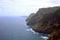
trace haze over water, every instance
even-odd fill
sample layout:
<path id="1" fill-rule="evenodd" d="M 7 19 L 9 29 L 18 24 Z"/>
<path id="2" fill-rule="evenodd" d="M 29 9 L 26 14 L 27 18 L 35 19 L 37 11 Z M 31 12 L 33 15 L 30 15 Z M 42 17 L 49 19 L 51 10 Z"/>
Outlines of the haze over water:
<path id="1" fill-rule="evenodd" d="M 34 34 L 31 30 L 27 31 L 28 28 L 27 28 L 25 20 L 27 18 L 23 16 L 19 17 L 8 17 L 4 16 L 6 17 L 0 17 L 0 40 L 46 40 L 48 38 L 44 37 L 47 35 L 44 36 L 43 34 Z M 43 35 L 43 36 L 42 37 L 42 35 Z"/>

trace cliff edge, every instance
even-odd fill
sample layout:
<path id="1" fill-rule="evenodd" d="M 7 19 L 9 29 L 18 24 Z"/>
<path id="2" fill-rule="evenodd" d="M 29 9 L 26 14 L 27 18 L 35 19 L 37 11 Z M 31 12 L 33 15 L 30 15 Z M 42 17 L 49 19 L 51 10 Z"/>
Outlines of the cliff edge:
<path id="1" fill-rule="evenodd" d="M 33 30 L 40 33 L 50 34 L 53 30 L 55 30 L 57 27 L 56 27 L 56 24 L 58 26 L 60 25 L 60 21 L 59 21 L 60 20 L 60 6 L 56 6 L 57 7 L 41 8 L 32 16 L 30 15 L 26 20 L 27 20 L 26 22 L 27 22 L 27 25 L 32 27 Z M 29 19 L 28 21 L 27 19 Z M 31 17 L 30 16 L 31 16 Z M 30 18 L 29 17 L 30 17 Z"/>

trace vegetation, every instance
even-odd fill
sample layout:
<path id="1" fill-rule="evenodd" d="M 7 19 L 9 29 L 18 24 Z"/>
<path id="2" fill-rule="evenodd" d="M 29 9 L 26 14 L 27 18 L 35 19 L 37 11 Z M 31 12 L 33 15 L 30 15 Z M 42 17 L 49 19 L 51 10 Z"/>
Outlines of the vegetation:
<path id="1" fill-rule="evenodd" d="M 27 25 L 32 25 L 33 27 L 32 28 L 34 31 L 39 32 L 39 33 L 50 34 L 49 39 L 48 40 L 60 40 L 60 7 L 52 7 L 52 8 L 42 8 L 42 9 L 39 9 L 39 11 L 33 16 L 32 19 L 30 19 L 28 23 L 31 23 Z M 33 25 L 33 24 L 35 24 Z M 52 11 L 51 10 L 52 10 Z M 48 11 L 48 12 L 47 12 Z"/>

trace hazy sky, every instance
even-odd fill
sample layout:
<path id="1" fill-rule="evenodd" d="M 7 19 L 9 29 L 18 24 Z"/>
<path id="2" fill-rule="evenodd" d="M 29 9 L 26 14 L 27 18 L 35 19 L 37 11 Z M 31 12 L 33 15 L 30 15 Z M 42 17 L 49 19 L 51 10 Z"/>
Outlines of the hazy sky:
<path id="1" fill-rule="evenodd" d="M 31 13 L 35 13 L 39 8 L 45 7 L 56 6 L 60 5 L 60 1 L 58 0 L 0 0 L 0 16 L 27 16 Z"/>

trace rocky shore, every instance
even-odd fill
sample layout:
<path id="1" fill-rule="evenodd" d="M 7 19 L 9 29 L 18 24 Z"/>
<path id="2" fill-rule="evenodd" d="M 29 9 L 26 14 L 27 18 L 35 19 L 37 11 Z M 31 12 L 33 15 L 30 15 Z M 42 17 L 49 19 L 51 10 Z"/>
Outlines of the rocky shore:
<path id="1" fill-rule="evenodd" d="M 50 34 L 49 39 L 47 40 L 55 40 L 50 38 L 54 38 L 56 37 L 51 37 L 51 35 L 52 35 L 56 36 L 54 34 L 58 34 L 57 37 L 59 35 L 60 35 L 59 33 L 58 35 L 59 32 L 60 33 L 60 6 L 56 6 L 54 7 L 42 8 L 39 9 L 35 14 L 31 14 L 26 20 L 28 26 L 32 26 L 31 27 L 34 31 L 39 33 Z M 56 31 L 57 33 L 55 33 Z M 32 16 L 31 17 L 31 15 L 32 15 Z M 57 30 L 58 30 L 58 31 L 57 32 Z M 59 37 L 60 39 L 60 36 Z M 57 40 L 57 39 L 56 38 L 56 40 Z"/>

